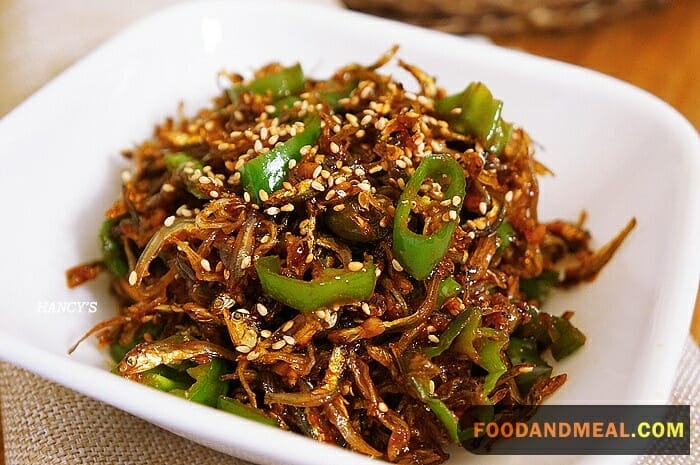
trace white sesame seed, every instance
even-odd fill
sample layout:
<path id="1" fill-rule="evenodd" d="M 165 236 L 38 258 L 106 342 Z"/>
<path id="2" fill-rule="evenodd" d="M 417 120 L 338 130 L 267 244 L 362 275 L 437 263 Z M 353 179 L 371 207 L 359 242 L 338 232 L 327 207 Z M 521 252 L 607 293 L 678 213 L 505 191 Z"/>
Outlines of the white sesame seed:
<path id="1" fill-rule="evenodd" d="M 293 169 L 297 164 L 297 161 L 295 159 L 291 159 L 288 164 L 289 169 Z"/>
<path id="2" fill-rule="evenodd" d="M 259 139 L 257 139 L 254 143 L 253 149 L 254 147 L 255 152 L 261 152 L 263 148 L 263 145 L 261 140 Z"/>
<path id="3" fill-rule="evenodd" d="M 435 382 L 433 380 L 429 380 L 429 393 L 432 394 L 435 392 Z"/>
<path id="4" fill-rule="evenodd" d="M 245 269 L 251 266 L 252 260 L 250 256 L 246 256 L 242 259 L 241 263 L 241 267 L 244 269 Z"/>
<path id="5" fill-rule="evenodd" d="M 338 212 L 344 210 L 345 206 L 344 204 L 338 204 L 333 207 L 333 210 Z"/>
<path id="6" fill-rule="evenodd" d="M 219 195 L 218 191 L 214 190 L 212 190 L 209 192 L 209 196 L 213 198 L 218 198 L 219 196 Z"/>
<path id="7" fill-rule="evenodd" d="M 169 227 L 173 225 L 176 217 L 171 215 L 166 218 L 163 223 L 165 225 L 163 226 Z"/>
<path id="8" fill-rule="evenodd" d="M 369 114 L 368 114 L 364 116 L 360 122 L 360 124 L 364 126 L 368 125 L 371 121 L 372 120 L 372 116 Z"/>
<path id="9" fill-rule="evenodd" d="M 265 211 L 268 215 L 272 216 L 276 215 L 280 213 L 280 208 L 276 207 L 273 206 L 266 209 Z"/>
<path id="10" fill-rule="evenodd" d="M 359 184 L 358 185 L 359 188 L 364 191 L 369 191 L 371 190 L 371 186 L 368 181 L 364 181 Z"/>
<path id="11" fill-rule="evenodd" d="M 364 266 L 362 262 L 353 261 L 348 264 L 348 269 L 353 272 L 360 271 L 363 267 Z"/>
<path id="12" fill-rule="evenodd" d="M 246 190 L 243 195 L 244 199 L 244 200 L 246 203 L 250 203 L 251 199 L 250 195 Z"/>
<path id="13" fill-rule="evenodd" d="M 479 211 L 482 215 L 487 213 L 487 206 L 486 202 L 482 201 L 483 202 L 480 202 L 478 206 L 479 210 Z"/>
<path id="14" fill-rule="evenodd" d="M 265 330 L 260 331 L 260 336 L 263 338 L 269 338 L 272 334 L 273 333 L 269 330 L 265 329 Z"/>
<path id="15" fill-rule="evenodd" d="M 131 286 L 133 286 L 136 284 L 137 280 L 137 275 L 135 270 L 129 274 L 128 281 Z"/>
<path id="16" fill-rule="evenodd" d="M 438 338 L 435 334 L 431 334 L 428 336 L 428 340 L 434 343 L 439 343 L 440 341 L 439 336 Z"/>
<path id="17" fill-rule="evenodd" d="M 130 171 L 124 170 L 126 171 L 122 171 L 121 176 L 122 181 L 126 184 L 127 183 L 132 180 L 132 174 Z"/>
<path id="18" fill-rule="evenodd" d="M 200 262 L 200 264 L 205 271 L 210 272 L 211 270 L 210 262 L 206 259 L 202 259 Z"/>
<path id="19" fill-rule="evenodd" d="M 356 168 L 354 171 L 355 175 L 359 177 L 362 177 L 366 174 L 364 169 L 360 168 Z"/>
<path id="20" fill-rule="evenodd" d="M 266 127 L 262 127 L 260 131 L 260 137 L 262 140 L 266 140 L 268 137 L 268 130 Z"/>
<path id="21" fill-rule="evenodd" d="M 371 315 L 371 311 L 369 305 L 365 302 L 364 301 L 361 305 L 361 308 L 363 312 L 367 315 Z"/>
<path id="22" fill-rule="evenodd" d="M 252 350 L 249 346 L 245 345 L 238 345 L 240 346 L 236 346 L 236 350 L 241 353 L 247 354 L 248 353 Z"/>
<path id="23" fill-rule="evenodd" d="M 281 332 L 285 332 L 289 330 L 293 327 L 294 323 L 292 320 L 288 320 L 281 328 Z"/>
<path id="24" fill-rule="evenodd" d="M 313 181 L 311 184 L 311 187 L 316 190 L 321 192 L 325 191 L 325 186 L 317 181 Z"/>
<path id="25" fill-rule="evenodd" d="M 404 269 L 398 261 L 396 258 L 392 259 L 392 266 L 395 270 L 400 272 L 404 270 Z"/>
<path id="26" fill-rule="evenodd" d="M 207 184 L 211 183 L 211 179 L 207 176 L 201 176 L 198 178 L 198 182 L 202 184 Z"/>
<path id="27" fill-rule="evenodd" d="M 400 159 L 397 159 L 395 163 L 397 167 L 401 169 L 405 169 L 407 166 L 407 165 L 404 160 Z"/>
<path id="28" fill-rule="evenodd" d="M 460 196 L 455 195 L 452 199 L 451 201 L 453 206 L 457 207 L 461 202 L 462 200 Z"/>
<path id="29" fill-rule="evenodd" d="M 269 199 L 269 195 L 268 194 L 264 189 L 260 189 L 258 193 L 259 199 L 263 202 L 267 201 Z"/>
<path id="30" fill-rule="evenodd" d="M 260 240 L 260 243 L 263 244 L 267 243 L 270 239 L 270 235 L 269 234 L 265 234 Z"/>
<path id="31" fill-rule="evenodd" d="M 286 341 L 282 340 L 279 340 L 271 345 L 271 348 L 274 350 L 278 350 L 282 348 L 286 345 Z"/>
<path id="32" fill-rule="evenodd" d="M 168 183 L 166 183 L 162 185 L 161 190 L 164 192 L 173 192 L 175 189 L 173 185 Z"/>
<path id="33" fill-rule="evenodd" d="M 382 171 L 383 167 L 380 165 L 375 165 L 369 169 L 369 173 L 372 174 L 378 173 L 378 172 Z"/>
<path id="34" fill-rule="evenodd" d="M 379 411 L 383 413 L 385 413 L 389 411 L 389 409 L 386 403 L 382 402 L 379 402 L 378 407 Z"/>
<path id="35" fill-rule="evenodd" d="M 321 172 L 323 169 L 321 165 L 317 165 L 312 174 L 312 178 L 316 178 L 320 176 Z"/>
<path id="36" fill-rule="evenodd" d="M 251 351 L 253 352 L 248 353 L 246 357 L 247 360 L 249 361 L 253 361 L 259 358 L 260 357 L 260 353 L 256 351 Z"/>
<path id="37" fill-rule="evenodd" d="M 286 204 L 281 207 L 280 208 L 281 211 L 285 212 L 289 212 L 294 211 L 294 205 L 290 203 Z"/>
<path id="38" fill-rule="evenodd" d="M 330 144 L 330 148 L 331 152 L 335 154 L 339 153 L 340 149 L 339 145 L 335 142 L 331 142 Z"/>
<path id="39" fill-rule="evenodd" d="M 283 338 L 284 341 L 290 346 L 295 344 L 296 343 L 295 339 L 291 336 L 287 335 L 284 335 Z"/>
<path id="40" fill-rule="evenodd" d="M 450 220 L 456 220 L 457 218 L 457 212 L 454 210 L 450 210 L 448 215 Z"/>
<path id="41" fill-rule="evenodd" d="M 509 190 L 510 191 L 507 191 L 504 197 L 505 201 L 507 202 L 511 202 L 513 199 L 513 192 Z"/>
<path id="42" fill-rule="evenodd" d="M 366 133 L 364 129 L 360 129 L 356 131 L 355 134 L 356 137 L 361 139 L 362 138 L 366 135 Z"/>
<path id="43" fill-rule="evenodd" d="M 266 316 L 268 314 L 268 310 L 266 306 L 260 303 L 257 303 L 256 305 L 256 309 L 258 313 L 262 316 Z"/>

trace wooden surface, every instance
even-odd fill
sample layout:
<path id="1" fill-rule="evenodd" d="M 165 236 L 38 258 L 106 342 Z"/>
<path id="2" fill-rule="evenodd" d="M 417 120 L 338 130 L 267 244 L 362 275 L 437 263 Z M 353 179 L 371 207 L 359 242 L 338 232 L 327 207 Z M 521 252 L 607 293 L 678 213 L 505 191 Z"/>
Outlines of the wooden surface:
<path id="1" fill-rule="evenodd" d="M 665 100 L 687 117 L 696 128 L 700 128 L 700 26 L 700 0 L 671 0 L 665 8 L 637 14 L 617 22 L 582 31 L 565 34 L 531 34 L 492 38 L 499 44 L 591 68 L 624 80 L 643 88 Z M 88 2 L 84 0 L 66 0 L 55 4 L 36 0 L 0 0 L 0 117 L 44 83 L 100 42 L 135 18 L 169 2 L 169 0 L 152 0 L 141 2 L 129 2 L 129 8 L 120 8 L 121 2 Z M 700 307 L 697 302 L 691 330 L 696 340 L 700 342 Z M 0 465 L 4 465 L 3 445 L 0 439 Z"/>

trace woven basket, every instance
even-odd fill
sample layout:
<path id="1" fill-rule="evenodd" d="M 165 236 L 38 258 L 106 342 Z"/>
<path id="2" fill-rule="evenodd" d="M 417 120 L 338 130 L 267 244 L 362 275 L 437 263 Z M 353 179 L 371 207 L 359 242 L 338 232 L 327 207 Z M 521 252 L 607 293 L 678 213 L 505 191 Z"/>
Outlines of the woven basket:
<path id="1" fill-rule="evenodd" d="M 454 33 L 505 34 L 537 30 L 549 31 L 558 30 L 573 30 L 607 20 L 618 18 L 638 10 L 663 4 L 667 0 L 343 0 L 348 8 Z"/>

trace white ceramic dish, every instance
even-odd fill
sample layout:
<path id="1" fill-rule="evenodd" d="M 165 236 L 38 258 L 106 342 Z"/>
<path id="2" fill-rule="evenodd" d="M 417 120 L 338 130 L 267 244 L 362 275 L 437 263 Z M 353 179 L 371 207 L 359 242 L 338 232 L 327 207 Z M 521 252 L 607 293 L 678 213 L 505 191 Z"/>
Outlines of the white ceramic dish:
<path id="1" fill-rule="evenodd" d="M 120 150 L 149 136 L 154 124 L 175 111 L 181 99 L 190 113 L 218 93 L 215 76 L 221 68 L 249 71 L 267 61 L 301 62 L 309 74 L 322 77 L 346 62 L 369 62 L 394 43 L 401 44 L 400 56 L 439 77 L 439 84 L 455 92 L 472 80 L 484 80 L 505 104 L 505 117 L 526 127 L 543 148 L 538 157 L 557 174 L 542 181 L 541 218 L 574 218 L 585 207 L 597 245 L 606 241 L 634 215 L 639 223 L 618 254 L 593 284 L 557 294 L 548 305 L 550 311 L 576 310 L 576 321 L 590 337 L 584 349 L 555 368 L 571 376 L 552 403 L 638 403 L 666 401 L 687 330 L 698 282 L 700 147 L 697 133 L 678 113 L 656 98 L 626 84 L 586 70 L 471 41 L 334 9 L 264 1 L 184 3 L 138 22 L 61 75 L 0 121 L 0 188 L 7 210 L 1 234 L 3 304 L 0 308 L 0 357 L 56 382 L 113 405 L 212 448 L 256 462 L 315 465 L 376 463 L 359 455 L 197 405 L 121 379 L 107 372 L 105 358 L 89 340 L 70 358 L 65 351 L 87 328 L 115 312 L 103 280 L 71 291 L 64 287 L 64 269 L 98 256 L 95 234 L 105 209 L 119 192 Z M 478 457 L 479 463 L 522 464 L 532 457 Z M 541 463 L 585 463 L 587 458 L 547 456 Z M 473 463 L 475 458 L 457 450 L 449 463 Z M 592 462 L 628 463 L 631 457 L 596 457 Z M 76 311 L 78 301 L 95 302 L 95 311 Z"/>

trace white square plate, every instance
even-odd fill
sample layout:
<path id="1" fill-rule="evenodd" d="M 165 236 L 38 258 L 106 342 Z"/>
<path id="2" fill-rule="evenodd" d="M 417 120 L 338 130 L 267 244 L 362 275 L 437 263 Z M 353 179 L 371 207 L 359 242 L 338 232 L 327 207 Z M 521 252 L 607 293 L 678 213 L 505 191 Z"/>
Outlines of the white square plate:
<path id="1" fill-rule="evenodd" d="M 593 72 L 477 42 L 331 8 L 256 0 L 239 2 L 221 1 L 181 4 L 140 21 L 76 64 L 0 121 L 0 189 L 7 209 L 0 229 L 3 301 L 0 307 L 0 357 L 54 381 L 115 406 L 212 448 L 256 462 L 312 465 L 377 463 L 360 455 L 251 422 L 132 383 L 108 373 L 104 354 L 89 340 L 70 358 L 65 350 L 93 324 L 115 314 L 104 279 L 72 291 L 65 288 L 64 269 L 98 257 L 96 234 L 104 211 L 118 194 L 120 170 L 126 166 L 119 151 L 149 136 L 154 124 L 175 113 L 180 100 L 190 114 L 218 93 L 216 74 L 222 68 L 247 72 L 269 61 L 301 62 L 308 74 L 322 78 L 348 62 L 368 63 L 397 42 L 400 57 L 429 71 L 450 91 L 459 91 L 471 80 L 483 80 L 505 104 L 504 116 L 525 127 L 543 148 L 538 157 L 557 174 L 541 182 L 541 218 L 576 218 L 581 208 L 589 211 L 589 225 L 598 246 L 609 239 L 634 215 L 639 224 L 596 282 L 554 296 L 545 309 L 557 314 L 573 308 L 576 322 L 589 336 L 586 347 L 554 368 L 570 378 L 551 403 L 636 403 L 666 401 L 688 327 L 698 282 L 700 147 L 697 132 L 669 106 L 636 88 Z M 474 457 L 456 450 L 449 463 L 529 463 L 532 457 Z M 546 457 L 541 463 L 584 463 L 585 457 Z M 95 312 L 77 310 L 66 302 L 97 302 Z M 606 463 L 631 462 L 631 457 L 605 457 Z"/>

